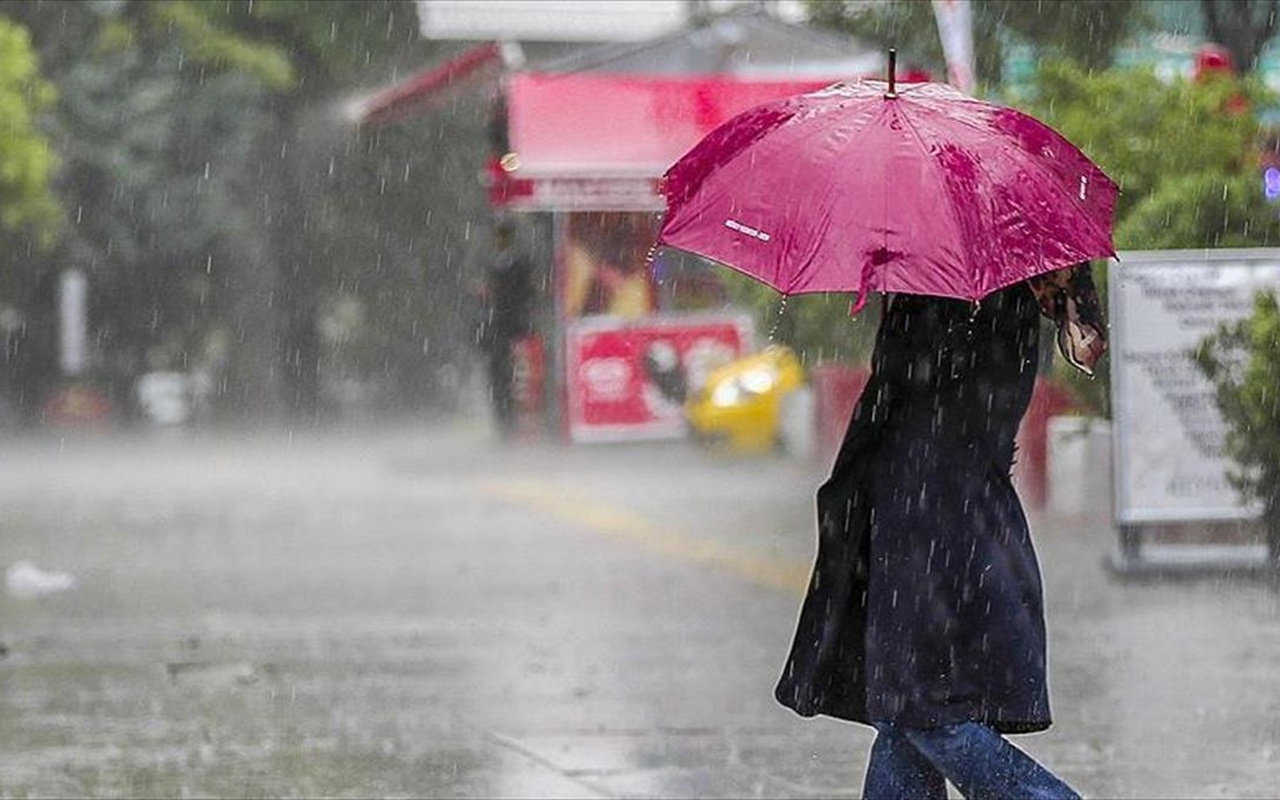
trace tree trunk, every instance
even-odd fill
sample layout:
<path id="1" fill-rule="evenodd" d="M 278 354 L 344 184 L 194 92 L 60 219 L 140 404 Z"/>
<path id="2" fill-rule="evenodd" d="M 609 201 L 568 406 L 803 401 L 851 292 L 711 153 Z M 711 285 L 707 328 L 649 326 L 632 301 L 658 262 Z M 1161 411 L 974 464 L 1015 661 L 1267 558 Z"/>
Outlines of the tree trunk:
<path id="1" fill-rule="evenodd" d="M 23 322 L 18 329 L 4 336 L 4 378 L 0 383 L 6 390 L 10 413 L 15 420 L 29 426 L 40 423 L 41 404 L 58 384 L 61 376 L 58 365 L 56 271 L 49 270 L 28 285 L 24 286 L 17 305 L 23 315 Z"/>
<path id="2" fill-rule="evenodd" d="M 223 383 L 216 393 L 219 413 L 276 423 L 284 417 L 280 372 L 277 356 L 280 333 L 279 313 L 274 300 L 275 284 L 275 265 L 267 235 L 260 221 L 249 218 L 241 211 L 241 219 L 228 220 L 228 229 L 235 232 L 222 244 L 226 274 L 221 291 L 225 293 L 227 317 L 231 325 L 232 340 Z"/>
<path id="3" fill-rule="evenodd" d="M 1271 588 L 1280 592 L 1280 498 L 1273 494 L 1265 502 L 1262 520 L 1266 538 L 1268 576 Z M 1280 491 L 1280 488 L 1272 491 Z"/>
<path id="4" fill-rule="evenodd" d="M 272 184 L 276 190 L 269 199 L 271 219 L 270 240 L 276 271 L 275 297 L 280 309 L 282 328 L 278 360 L 281 370 L 284 412 L 291 422 L 315 423 L 320 409 L 319 363 L 320 345 L 317 327 L 320 276 L 312 256 L 308 233 L 308 205 L 299 174 L 298 160 L 301 156 L 298 125 L 300 103 L 290 95 L 275 98 L 274 107 L 278 137 L 278 158 L 271 160 Z"/>
<path id="5" fill-rule="evenodd" d="M 295 219 L 290 210 L 298 201 L 285 174 L 293 130 L 280 116 L 278 107 L 268 107 L 264 116 L 268 121 L 253 148 L 253 165 L 241 171 L 235 193 L 241 201 L 229 209 L 220 243 L 221 265 L 214 265 L 226 275 L 220 286 L 232 337 L 222 388 L 217 392 L 219 414 L 271 423 L 292 421 L 296 404 L 292 402 L 295 381 L 290 379 L 289 355 L 297 324 L 292 297 L 292 271 L 296 262 L 286 248 Z"/>
<path id="6" fill-rule="evenodd" d="M 1200 0 L 1209 38 L 1230 52 L 1236 69 L 1242 74 L 1251 72 L 1257 68 L 1259 55 L 1276 31 L 1277 16 L 1280 11 L 1280 0 Z"/>

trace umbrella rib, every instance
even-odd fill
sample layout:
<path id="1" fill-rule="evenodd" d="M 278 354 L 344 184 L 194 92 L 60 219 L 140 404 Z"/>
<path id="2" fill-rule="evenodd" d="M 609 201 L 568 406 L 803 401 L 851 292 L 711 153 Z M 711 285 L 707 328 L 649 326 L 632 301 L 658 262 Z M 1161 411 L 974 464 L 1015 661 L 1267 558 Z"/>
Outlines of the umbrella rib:
<path id="1" fill-rule="evenodd" d="M 949 187 L 945 174 L 931 152 L 924 138 L 908 115 L 904 112 L 901 117 L 916 139 L 925 155 L 930 168 L 939 178 L 943 187 Z M 960 221 L 956 218 L 954 206 L 949 202 L 943 204 L 945 213 L 954 228 Z M 971 272 L 973 271 L 966 251 L 964 255 L 965 261 L 964 267 Z M 888 187 L 885 187 L 886 204 L 888 200 Z"/>
<path id="2" fill-rule="evenodd" d="M 906 291 L 975 300 L 1023 276 L 1114 252 L 1106 212 L 1114 201 L 1115 183 L 1078 149 L 1042 122 L 1009 108 L 1014 117 L 990 116 L 976 100 L 973 114 L 948 115 L 955 128 L 934 117 L 945 109 L 907 101 L 866 103 L 851 93 L 821 92 L 804 96 L 773 115 L 753 115 L 727 134 L 713 134 L 668 170 L 668 214 L 659 240 L 732 269 L 786 294 L 853 290 L 863 294 Z M 1021 117 L 1052 134 L 1057 146 L 1030 128 L 1017 128 Z M 1086 179 L 1094 179 L 1093 196 L 1086 202 L 1077 196 L 1087 189 Z M 837 111 L 848 115 L 829 124 L 815 124 Z M 1056 156 L 1062 165 L 1049 166 L 1036 158 Z M 850 161 L 844 170 L 832 169 L 832 159 Z M 778 137 L 766 135 L 780 127 L 791 129 Z M 715 221 L 750 238 L 726 233 Z M 989 120 L 991 131 L 978 123 Z"/>
<path id="3" fill-rule="evenodd" d="M 1078 201 L 1072 196 L 1071 202 L 1085 222 L 1093 231 L 1109 241 L 1112 237 L 1094 221 L 1091 216 L 1082 209 Z M 1046 167 L 1040 162 L 1032 159 L 1028 164 L 1042 176 L 1047 174 Z M 1108 182 L 1115 183 L 1099 167 L 1099 171 Z M 1091 159 L 1076 147 L 1082 158 L 1091 163 Z M 1111 244 L 1112 250 L 1114 255 L 1114 244 Z M 1070 142 L 1066 141 L 1069 146 L 1074 147 Z"/>
<path id="4" fill-rule="evenodd" d="M 830 208 L 832 203 L 823 201 L 839 196 L 835 186 L 842 176 L 837 171 L 831 170 L 824 174 L 820 193 L 815 191 L 810 203 L 809 208 Z M 825 240 L 830 228 L 830 218 L 824 220 L 824 235 L 815 238 L 815 244 L 805 259 L 803 268 L 797 270 L 789 285 L 793 288 L 802 283 L 800 274 L 806 272 L 813 262 L 817 251 L 821 249 L 821 240 Z M 828 134 L 816 125 L 814 130 L 806 135 L 805 143 L 814 138 L 822 138 Z M 831 290 L 819 288 L 784 292 L 788 294 L 827 293 Z M 865 118 L 858 132 L 863 132 L 867 126 Z M 806 281 L 810 286 L 814 281 Z"/>

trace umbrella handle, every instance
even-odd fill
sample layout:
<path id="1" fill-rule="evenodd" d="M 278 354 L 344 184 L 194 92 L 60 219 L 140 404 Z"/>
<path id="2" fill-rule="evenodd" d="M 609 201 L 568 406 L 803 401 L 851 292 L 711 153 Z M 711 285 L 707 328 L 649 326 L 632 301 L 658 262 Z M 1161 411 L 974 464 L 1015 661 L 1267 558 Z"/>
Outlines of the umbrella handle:
<path id="1" fill-rule="evenodd" d="M 890 48 L 888 52 L 888 89 L 884 96 L 885 99 L 893 99 L 897 97 L 896 86 L 896 48 Z"/>

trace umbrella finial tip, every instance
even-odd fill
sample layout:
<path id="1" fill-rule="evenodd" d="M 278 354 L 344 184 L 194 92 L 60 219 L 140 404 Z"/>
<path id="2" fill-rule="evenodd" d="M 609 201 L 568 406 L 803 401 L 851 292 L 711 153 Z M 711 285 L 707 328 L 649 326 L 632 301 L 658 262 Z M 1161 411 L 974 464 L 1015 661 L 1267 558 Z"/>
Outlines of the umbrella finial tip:
<path id="1" fill-rule="evenodd" d="M 895 47 L 890 47 L 888 51 L 888 64 L 887 77 L 888 89 L 884 96 L 887 99 L 892 99 L 897 97 L 896 88 L 896 58 L 897 52 Z"/>

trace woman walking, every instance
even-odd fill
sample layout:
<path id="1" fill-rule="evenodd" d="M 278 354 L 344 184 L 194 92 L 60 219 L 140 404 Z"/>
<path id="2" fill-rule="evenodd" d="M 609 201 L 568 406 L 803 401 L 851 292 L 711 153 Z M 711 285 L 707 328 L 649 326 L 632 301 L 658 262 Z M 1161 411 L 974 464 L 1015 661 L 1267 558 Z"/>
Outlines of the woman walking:
<path id="1" fill-rule="evenodd" d="M 1071 788 L 1001 735 L 1044 730 L 1050 723 L 1041 578 L 1028 524 L 1010 478 L 1018 426 L 1029 404 L 1037 370 L 1041 312 L 1059 322 L 1059 345 L 1072 363 L 1089 372 L 1106 345 L 1087 264 L 1011 286 L 975 303 L 914 295 L 892 295 L 887 301 L 873 356 L 872 375 L 858 402 L 830 477 L 818 491 L 819 549 L 790 655 L 775 694 L 780 702 L 804 716 L 823 714 L 876 727 L 863 794 L 865 798 L 944 798 L 947 778 L 968 798 L 1077 798 Z"/>

